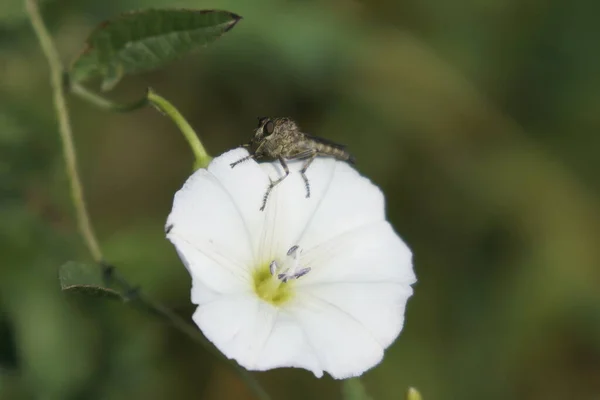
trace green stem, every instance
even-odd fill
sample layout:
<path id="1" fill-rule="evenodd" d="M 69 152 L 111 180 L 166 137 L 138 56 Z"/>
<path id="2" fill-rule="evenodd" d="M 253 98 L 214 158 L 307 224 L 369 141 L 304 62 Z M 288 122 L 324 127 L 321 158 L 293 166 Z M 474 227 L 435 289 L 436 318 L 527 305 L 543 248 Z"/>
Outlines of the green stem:
<path id="1" fill-rule="evenodd" d="M 242 380 L 254 393 L 259 400 L 270 400 L 269 396 L 256 379 L 251 376 L 248 372 L 233 360 L 228 359 L 211 343 L 206 338 L 195 326 L 191 325 L 183 318 L 164 305 L 147 297 L 137 288 L 133 286 L 118 273 L 115 268 L 105 263 L 100 263 L 104 275 L 108 281 L 108 286 L 116 289 L 124 299 L 130 300 L 135 303 L 136 302 L 144 309 L 163 318 L 168 321 L 178 330 L 196 342 L 200 344 L 209 352 L 230 365 L 238 374 Z"/>
<path id="2" fill-rule="evenodd" d="M 128 294 L 136 291 L 134 287 L 125 280 L 117 275 L 113 268 L 104 263 L 102 253 L 92 227 L 83 196 L 83 190 L 77 167 L 77 161 L 68 109 L 65 96 L 64 69 L 50 35 L 42 19 L 38 5 L 35 0 L 26 0 L 26 7 L 32 24 L 50 68 L 51 81 L 54 97 L 54 102 L 59 124 L 59 130 L 63 146 L 63 154 L 78 226 L 93 259 L 102 266 L 104 272 L 117 283 L 121 290 Z M 154 105 L 174 120 L 192 147 L 197 165 L 206 166 L 210 159 L 191 127 L 172 105 L 166 100 L 150 91 L 147 98 Z M 204 345 L 207 349 L 225 359 L 206 339 L 198 329 L 163 305 L 137 293 L 136 298 L 142 306 L 166 319 L 177 329 L 196 341 Z M 269 400 L 269 396 L 255 379 L 245 370 L 233 361 L 227 360 L 240 376 L 245 383 L 260 400 Z M 97 105 L 114 110 L 108 101 L 78 88 L 78 94 Z M 130 106 L 116 107 L 122 109 L 134 109 L 142 106 L 141 101 Z"/>
<path id="3" fill-rule="evenodd" d="M 169 117 L 178 127 L 183 134 L 189 145 L 193 153 L 195 161 L 194 164 L 194 169 L 205 168 L 210 162 L 212 158 L 208 154 L 203 146 L 196 133 L 191 126 L 173 105 L 164 98 L 160 96 L 150 88 L 147 97 L 150 103 L 161 112 Z"/>
<path id="4" fill-rule="evenodd" d="M 38 5 L 35 0 L 26 0 L 26 6 L 32 24 L 50 68 L 51 81 L 54 97 L 54 104 L 58 118 L 59 128 L 63 149 L 63 154 L 66 166 L 66 172 L 69 180 L 71 196 L 75 210 L 78 228 L 93 258 L 97 262 L 101 261 L 103 257 L 90 220 L 83 194 L 82 186 L 78 171 L 76 154 L 74 146 L 73 137 L 65 95 L 63 81 L 63 66 L 53 42 L 41 16 Z"/>
<path id="5" fill-rule="evenodd" d="M 350 378 L 342 381 L 342 396 L 344 400 L 371 400 L 373 399 L 369 396 L 365 387 L 361 380 L 358 378 Z"/>
<path id="6" fill-rule="evenodd" d="M 120 103 L 116 103 L 101 96 L 89 90 L 85 87 L 76 82 L 68 82 L 68 86 L 72 93 L 100 108 L 110 111 L 117 112 L 130 112 L 144 107 L 149 104 L 147 95 L 131 103 L 122 104 Z"/>
<path id="7" fill-rule="evenodd" d="M 196 342 L 198 342 L 210 352 L 226 362 L 236 371 L 242 380 L 254 393 L 259 400 L 270 400 L 269 396 L 258 382 L 245 369 L 240 366 L 233 360 L 229 360 L 210 343 L 203 335 L 199 334 L 199 330 L 195 327 L 188 324 L 186 320 L 174 313 L 168 308 L 159 303 L 154 302 L 147 298 L 142 298 L 140 302 L 171 322 L 173 326 Z"/>
<path id="8" fill-rule="evenodd" d="M 69 87 L 74 94 L 98 107 L 109 111 L 120 112 L 127 112 L 136 110 L 148 105 L 152 105 L 174 122 L 183 134 L 189 145 L 194 156 L 194 170 L 201 168 L 205 168 L 210 162 L 212 158 L 207 152 L 192 127 L 172 104 L 167 100 L 149 88 L 146 96 L 134 102 L 123 104 L 114 102 L 99 95 L 89 90 L 76 82 L 67 82 Z"/>

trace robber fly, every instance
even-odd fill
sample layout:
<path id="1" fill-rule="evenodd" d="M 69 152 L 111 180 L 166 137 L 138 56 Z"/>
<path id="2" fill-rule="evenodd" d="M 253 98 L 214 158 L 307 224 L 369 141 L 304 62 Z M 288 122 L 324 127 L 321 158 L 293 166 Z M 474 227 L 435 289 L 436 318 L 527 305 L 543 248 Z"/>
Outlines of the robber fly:
<path id="1" fill-rule="evenodd" d="M 311 164 L 317 156 L 331 157 L 354 164 L 356 159 L 345 150 L 345 146 L 321 138 L 315 137 L 301 131 L 297 124 L 291 118 L 272 118 L 264 117 L 259 119 L 259 124 L 251 141 L 243 146 L 249 150 L 250 155 L 230 164 L 232 168 L 241 163 L 250 159 L 261 160 L 279 160 L 284 170 L 285 175 L 275 180 L 271 180 L 263 199 L 260 211 L 264 210 L 270 192 L 289 175 L 289 171 L 286 160 L 306 160 L 303 166 L 299 171 L 306 187 L 306 198 L 310 198 L 310 185 L 305 173 Z"/>

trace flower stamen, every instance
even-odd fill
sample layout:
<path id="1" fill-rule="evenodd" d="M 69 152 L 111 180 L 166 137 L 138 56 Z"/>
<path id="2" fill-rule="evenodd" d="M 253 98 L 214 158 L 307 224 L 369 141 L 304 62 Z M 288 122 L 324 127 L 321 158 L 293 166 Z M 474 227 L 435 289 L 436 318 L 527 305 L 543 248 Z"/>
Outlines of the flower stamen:
<path id="1" fill-rule="evenodd" d="M 294 245 L 288 250 L 287 255 L 290 256 L 294 256 L 299 247 L 298 245 Z"/>
<path id="2" fill-rule="evenodd" d="M 273 260 L 270 265 L 270 272 L 272 276 L 276 276 L 281 282 L 286 283 L 291 279 L 297 279 L 307 274 L 312 269 L 309 267 L 300 268 L 300 255 L 301 251 L 298 245 L 294 245 L 287 251 L 287 256 L 292 258 L 292 262 L 293 264 L 289 267 L 284 269 L 284 268 L 279 267 L 277 261 Z M 276 273 L 280 271 L 280 273 Z"/>

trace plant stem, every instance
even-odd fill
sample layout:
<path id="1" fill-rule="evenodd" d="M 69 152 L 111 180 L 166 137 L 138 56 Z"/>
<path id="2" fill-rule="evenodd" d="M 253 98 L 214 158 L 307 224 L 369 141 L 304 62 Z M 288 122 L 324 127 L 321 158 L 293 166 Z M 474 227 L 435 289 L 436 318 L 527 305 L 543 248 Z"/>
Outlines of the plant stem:
<path id="1" fill-rule="evenodd" d="M 93 92 L 76 82 L 68 82 L 72 93 L 100 108 L 111 111 L 118 112 L 127 112 L 136 110 L 148 105 L 154 106 L 158 111 L 167 116 L 175 123 L 182 133 L 187 141 L 192 151 L 194 158 L 194 170 L 201 168 L 205 168 L 210 162 L 212 158 L 208 154 L 192 127 L 175 107 L 167 100 L 152 90 L 148 89 L 146 96 L 134 102 L 126 104 L 116 103 Z"/>
<path id="2" fill-rule="evenodd" d="M 69 82 L 68 86 L 74 94 L 96 106 L 103 109 L 116 112 L 127 112 L 136 110 L 148 105 L 152 105 L 162 113 L 167 116 L 175 123 L 182 133 L 187 141 L 192 151 L 194 158 L 194 170 L 206 167 L 212 159 L 208 154 L 192 127 L 175 107 L 167 100 L 149 88 L 146 96 L 134 102 L 126 104 L 116 103 L 93 92 L 76 82 Z"/>
<path id="3" fill-rule="evenodd" d="M 140 290 L 129 283 L 118 273 L 114 267 L 105 263 L 100 263 L 104 274 L 109 283 L 108 287 L 113 287 L 119 291 L 124 299 L 136 302 L 144 309 L 163 318 L 168 321 L 178 330 L 196 342 L 200 344 L 208 351 L 231 366 L 238 374 L 242 380 L 254 393 L 259 400 L 270 400 L 269 396 L 258 382 L 245 369 L 240 366 L 233 360 L 228 359 L 211 343 L 206 338 L 196 327 L 191 325 L 183 318 L 164 305 L 145 296 Z"/>
<path id="4" fill-rule="evenodd" d="M 27 11 L 34 29 L 50 67 L 51 83 L 54 96 L 54 102 L 59 124 L 59 130 L 63 146 L 63 154 L 66 165 L 66 171 L 70 185 L 72 200 L 75 208 L 77 222 L 81 233 L 93 259 L 100 265 L 104 273 L 112 279 L 126 295 L 135 294 L 134 298 L 145 308 L 169 321 L 174 327 L 194 340 L 202 344 L 213 353 L 218 354 L 220 358 L 226 359 L 201 333 L 198 329 L 163 305 L 144 296 L 134 287 L 124 279 L 117 275 L 114 268 L 105 263 L 97 240 L 92 227 L 83 196 L 83 191 L 77 167 L 77 161 L 68 109 L 65 96 L 64 69 L 50 35 L 42 19 L 38 5 L 35 0 L 25 0 Z M 117 110 L 127 111 L 141 107 L 149 101 L 159 109 L 168 115 L 179 127 L 190 144 L 196 160 L 196 165 L 207 166 L 210 158 L 191 127 L 174 107 L 165 99 L 149 91 L 147 99 L 117 108 Z M 269 400 L 269 396 L 260 385 L 248 372 L 231 360 L 226 360 L 240 376 L 244 382 L 260 400 Z M 74 86 L 75 92 L 98 106 L 110 109 L 115 109 L 110 102 L 78 86 Z"/>
<path id="5" fill-rule="evenodd" d="M 173 312 L 168 308 L 147 298 L 142 298 L 141 301 L 153 311 L 170 321 L 170 323 L 180 331 L 195 341 L 200 343 L 210 352 L 226 362 L 236 371 L 242 380 L 254 393 L 259 400 L 270 400 L 269 396 L 258 382 L 245 369 L 240 366 L 233 360 L 228 359 L 211 344 L 204 336 L 200 334 L 197 328 L 189 324 L 181 317 Z"/>
<path id="6" fill-rule="evenodd" d="M 63 67 L 56 49 L 48 31 L 42 19 L 37 2 L 33 0 L 26 0 L 26 6 L 32 24 L 50 68 L 50 75 L 54 98 L 54 104 L 58 118 L 59 128 L 63 149 L 63 154 L 66 166 L 66 172 L 69 180 L 71 196 L 74 206 L 79 230 L 94 260 L 99 263 L 103 258 L 87 210 L 77 166 L 77 161 L 68 109 L 66 102 L 63 80 Z"/>
<path id="7" fill-rule="evenodd" d="M 365 387 L 361 380 L 358 378 L 350 378 L 342 381 L 342 396 L 344 400 L 371 400 L 373 399 L 369 396 Z"/>
<path id="8" fill-rule="evenodd" d="M 210 162 L 212 158 L 208 154 L 203 146 L 196 133 L 191 126 L 173 105 L 164 98 L 160 96 L 151 89 L 149 88 L 147 97 L 150 103 L 161 112 L 169 117 L 178 127 L 183 134 L 189 145 L 193 153 L 195 161 L 194 164 L 194 169 L 205 168 Z"/>
<path id="9" fill-rule="evenodd" d="M 147 106 L 149 102 L 146 94 L 141 98 L 131 103 L 122 104 L 120 103 L 116 103 L 101 96 L 89 90 L 82 85 L 76 82 L 69 82 L 69 87 L 72 93 L 100 108 L 110 111 L 117 112 L 127 112 L 136 110 Z"/>

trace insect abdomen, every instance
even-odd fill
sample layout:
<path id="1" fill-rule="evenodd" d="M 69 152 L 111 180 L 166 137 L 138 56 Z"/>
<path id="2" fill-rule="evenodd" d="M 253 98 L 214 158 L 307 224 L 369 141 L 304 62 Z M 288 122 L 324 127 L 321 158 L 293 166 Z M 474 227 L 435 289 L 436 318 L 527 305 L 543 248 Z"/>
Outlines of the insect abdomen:
<path id="1" fill-rule="evenodd" d="M 355 161 L 354 157 L 348 152 L 340 148 L 335 147 L 320 143 L 314 143 L 314 146 L 318 153 L 322 155 L 327 155 L 343 161 L 346 161 L 353 164 Z"/>

